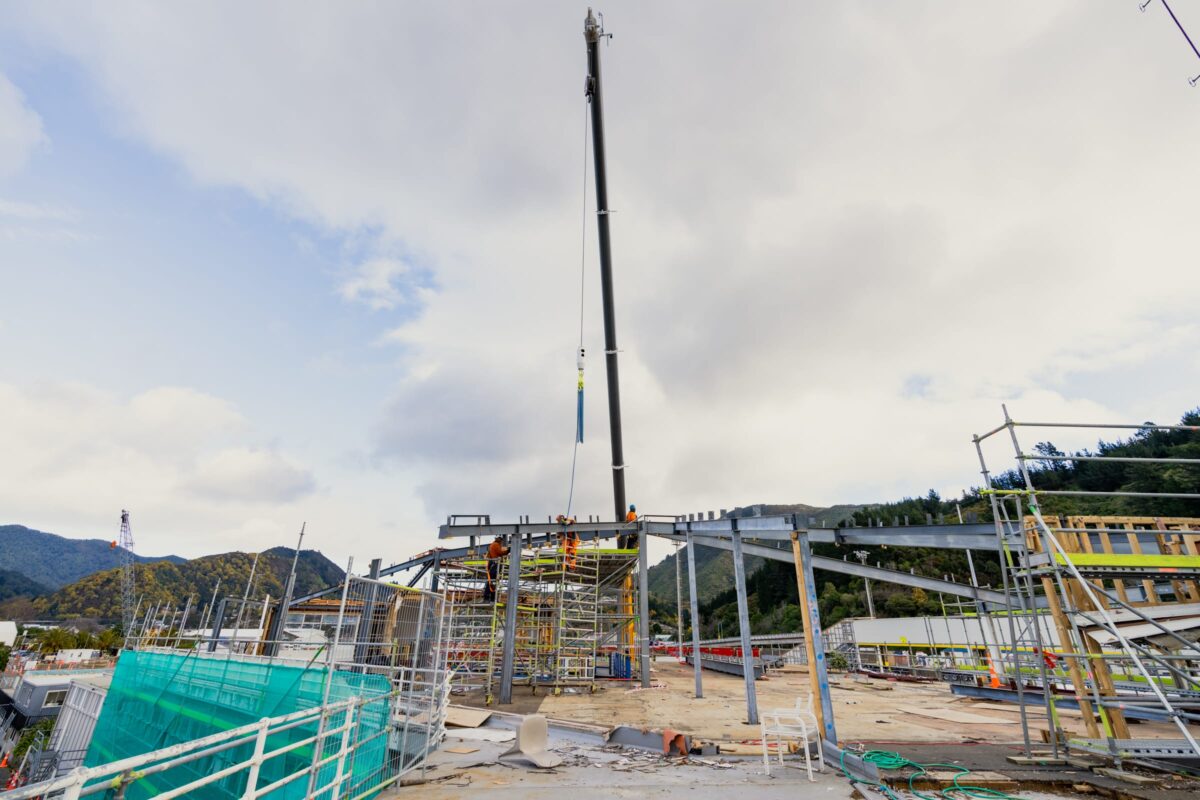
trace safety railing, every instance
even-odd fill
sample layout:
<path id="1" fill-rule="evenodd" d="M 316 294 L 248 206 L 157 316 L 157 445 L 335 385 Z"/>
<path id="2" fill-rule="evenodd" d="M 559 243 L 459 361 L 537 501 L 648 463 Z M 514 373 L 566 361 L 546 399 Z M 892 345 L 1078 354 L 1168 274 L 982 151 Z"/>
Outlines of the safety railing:
<path id="1" fill-rule="evenodd" d="M 345 798 L 341 789 L 352 773 L 347 768 L 348 761 L 363 744 L 353 737 L 357 715 L 365 704 L 377 702 L 379 698 L 352 698 L 347 700 L 271 718 L 216 734 L 94 767 L 79 767 L 64 776 L 0 793 L 2 800 L 20 800 L 53 795 L 68 800 L 111 791 L 122 797 L 129 787 L 190 763 L 252 744 L 252 754 L 224 768 L 155 795 L 162 800 L 188 795 L 214 783 L 239 775 L 245 774 L 245 787 L 241 796 L 249 800 L 266 796 L 332 765 L 335 771 L 330 782 L 306 793 L 305 798 Z M 315 754 L 308 763 L 265 785 L 258 785 L 263 766 L 302 748 L 308 748 Z M 281 735 L 317 723 L 318 732 L 298 738 Z M 268 749 L 272 739 L 287 738 L 286 744 Z"/>
<path id="2" fill-rule="evenodd" d="M 449 693 L 443 637 L 444 596 L 350 574 L 336 599 L 324 602 L 319 627 L 308 627 L 295 606 L 286 610 L 271 606 L 273 624 L 251 629 L 232 624 L 227 608 L 207 616 L 213 627 L 187 631 L 178 622 L 188 615 L 151 609 L 127 642 L 89 746 L 85 767 L 0 797 L 89 796 L 102 787 L 125 787 L 118 796 L 133 799 L 189 795 L 299 800 L 367 797 L 418 769 L 443 737 Z"/>

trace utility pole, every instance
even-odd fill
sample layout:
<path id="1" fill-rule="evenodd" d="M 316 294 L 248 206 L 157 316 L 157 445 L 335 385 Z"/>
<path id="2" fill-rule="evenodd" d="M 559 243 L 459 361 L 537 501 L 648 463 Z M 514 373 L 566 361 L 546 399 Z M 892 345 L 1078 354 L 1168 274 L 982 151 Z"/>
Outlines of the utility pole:
<path id="1" fill-rule="evenodd" d="M 612 461 L 615 519 L 618 523 L 625 521 L 626 500 L 619 386 L 618 351 L 616 331 L 609 217 L 610 213 L 607 194 L 599 41 L 607 35 L 589 7 L 585 23 L 584 33 L 587 49 L 588 74 L 585 91 L 590 108 L 593 147 L 600 267 L 602 290 L 605 352 Z"/>
<path id="2" fill-rule="evenodd" d="M 869 578 L 864 578 L 865 587 L 869 616 L 873 620 L 875 617 L 875 613 L 871 589 L 871 583 Z M 868 551 L 859 550 L 854 552 L 855 557 L 865 566 L 866 560 L 870 555 Z"/>

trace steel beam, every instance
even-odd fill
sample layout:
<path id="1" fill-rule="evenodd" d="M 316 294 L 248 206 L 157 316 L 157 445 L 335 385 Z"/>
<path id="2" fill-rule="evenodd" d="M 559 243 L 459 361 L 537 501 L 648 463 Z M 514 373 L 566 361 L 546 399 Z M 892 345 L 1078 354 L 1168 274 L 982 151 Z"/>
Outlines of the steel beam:
<path id="1" fill-rule="evenodd" d="M 814 568 L 886 582 L 921 588 L 931 591 L 954 595 L 997 605 L 1003 605 L 1005 595 L 1000 592 L 918 575 L 819 556 L 812 556 L 812 564 Z M 793 563 L 794 558 L 791 552 L 770 546 L 742 542 L 743 554 L 789 563 Z M 706 546 L 732 551 L 733 547 L 729 541 L 713 538 L 706 538 L 702 541 Z M 686 536 L 671 535 L 666 538 L 678 541 L 686 541 Z M 995 539 L 993 530 L 993 547 Z"/>
<path id="2" fill-rule="evenodd" d="M 646 532 L 643 530 L 638 532 L 638 587 L 639 591 L 638 604 L 637 636 L 638 640 L 641 684 L 643 688 L 649 688 L 651 684 L 651 656 L 649 622 L 648 545 Z"/>
<path id="3" fill-rule="evenodd" d="M 807 528 L 810 544 L 834 543 L 854 545 L 931 547 L 945 549 L 995 550 L 996 531 L 992 524 L 951 524 L 857 528 Z M 689 529 L 697 536 L 729 539 L 735 522 L 744 539 L 753 539 L 788 542 L 792 531 L 796 529 L 794 517 L 789 515 L 766 517 L 752 517 L 672 522 L 662 521 L 645 521 L 645 531 L 654 536 L 684 535 Z M 439 530 L 439 538 L 508 536 L 514 533 L 529 534 L 556 534 L 564 528 L 555 522 L 537 523 L 470 525 L 442 525 Z M 573 524 L 570 530 L 607 536 L 637 533 L 638 523 L 597 522 Z"/>
<path id="4" fill-rule="evenodd" d="M 515 643 L 519 596 L 520 562 L 522 542 L 520 535 L 512 535 L 509 540 L 510 544 L 508 584 L 505 611 L 505 625 L 502 660 L 501 682 L 499 703 L 509 705 L 512 701 L 512 686 L 514 675 Z"/>
<path id="5" fill-rule="evenodd" d="M 699 659 L 700 651 L 700 623 L 695 561 L 695 541 L 689 531 L 687 535 L 688 571 L 689 575 L 689 591 L 692 637 L 692 650 L 694 657 L 695 698 L 703 698 L 702 671 Z"/>
<path id="6" fill-rule="evenodd" d="M 751 634 L 745 578 L 745 571 L 743 559 L 741 534 L 735 527 L 732 534 L 732 543 L 739 626 L 743 665 L 743 675 L 745 683 L 748 724 L 755 725 L 759 723 L 754 672 L 753 671 L 753 654 L 750 638 Z M 699 652 L 695 658 L 699 660 Z"/>

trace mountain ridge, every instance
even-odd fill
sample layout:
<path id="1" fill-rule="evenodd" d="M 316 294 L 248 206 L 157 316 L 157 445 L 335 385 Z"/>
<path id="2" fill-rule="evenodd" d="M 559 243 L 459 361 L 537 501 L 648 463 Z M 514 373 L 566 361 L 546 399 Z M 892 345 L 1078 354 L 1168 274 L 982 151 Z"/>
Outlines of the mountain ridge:
<path id="1" fill-rule="evenodd" d="M 75 539 L 15 524 L 0 525 L 0 563 L 4 569 L 19 573 L 37 584 L 56 590 L 96 572 L 120 566 L 121 548 L 113 548 L 111 540 L 93 539 Z M 187 560 L 177 556 L 145 556 L 134 553 L 137 563 L 155 563 L 165 561 L 181 563 Z"/>
<path id="2" fill-rule="evenodd" d="M 241 598 L 254 571 L 249 597 L 261 600 L 265 594 L 277 599 L 282 595 L 295 550 L 287 547 L 273 547 L 258 554 L 258 566 L 254 568 L 254 554 L 237 551 L 200 557 L 178 563 L 166 561 L 138 564 L 135 569 L 135 591 L 144 607 L 159 604 L 183 606 L 189 596 L 193 596 L 198 621 L 200 606 L 211 601 L 219 580 L 222 596 Z M 96 572 L 44 596 L 33 599 L 32 606 L 39 617 L 60 618 L 85 617 L 111 621 L 119 619 L 121 597 L 120 568 L 113 568 Z M 297 565 L 295 594 L 301 595 L 337 584 L 343 579 L 344 571 L 317 550 L 302 550 Z"/>

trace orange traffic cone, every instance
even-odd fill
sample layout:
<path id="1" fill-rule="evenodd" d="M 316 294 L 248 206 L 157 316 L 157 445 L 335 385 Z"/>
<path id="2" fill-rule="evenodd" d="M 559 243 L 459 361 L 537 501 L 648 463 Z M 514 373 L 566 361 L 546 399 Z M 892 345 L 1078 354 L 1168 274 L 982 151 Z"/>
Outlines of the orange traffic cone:
<path id="1" fill-rule="evenodd" d="M 7 767 L 9 762 L 9 754 L 6 753 L 0 761 L 0 769 L 3 769 Z"/>
<path id="2" fill-rule="evenodd" d="M 1001 688 L 1001 684 L 997 673 L 990 655 L 990 654 L 986 657 L 988 669 L 990 676 L 990 688 L 997 689 Z"/>

